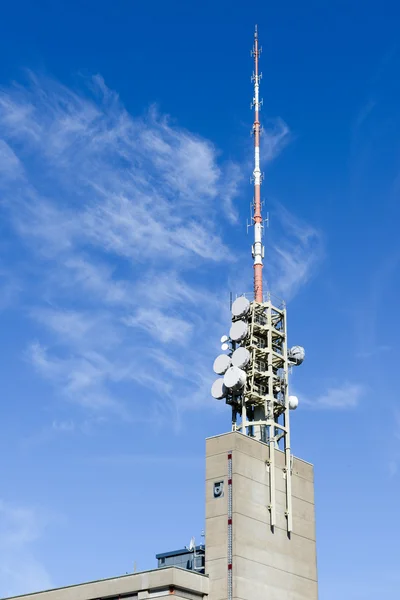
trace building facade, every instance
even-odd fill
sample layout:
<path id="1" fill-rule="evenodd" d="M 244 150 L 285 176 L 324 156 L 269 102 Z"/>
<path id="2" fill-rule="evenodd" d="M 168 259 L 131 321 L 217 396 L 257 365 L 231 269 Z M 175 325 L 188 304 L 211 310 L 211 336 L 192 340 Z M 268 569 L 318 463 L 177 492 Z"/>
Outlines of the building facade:
<path id="1" fill-rule="evenodd" d="M 158 568 L 161 568 L 169 566 L 174 566 L 189 570 L 192 570 L 204 574 L 205 572 L 205 548 L 202 544 L 201 546 L 196 546 L 191 549 L 187 548 L 158 554 L 156 556 L 158 563 Z"/>
<path id="2" fill-rule="evenodd" d="M 271 477 L 270 446 L 262 442 L 236 432 L 208 439 L 206 443 L 206 571 L 210 581 L 210 600 L 318 600 L 317 579 L 313 465 L 293 457 L 291 468 L 291 511 L 292 531 L 288 531 L 288 508 L 286 482 L 287 476 L 284 452 L 275 450 L 274 478 Z M 271 525 L 272 501 L 275 505 L 276 523 Z M 275 484 L 275 489 L 271 491 L 271 478 Z"/>
<path id="3" fill-rule="evenodd" d="M 14 597 L 13 600 L 148 600 L 156 600 L 166 596 L 170 596 L 177 600 L 205 600 L 208 596 L 208 578 L 200 573 L 175 567 L 168 567 L 159 569 L 76 585 Z"/>

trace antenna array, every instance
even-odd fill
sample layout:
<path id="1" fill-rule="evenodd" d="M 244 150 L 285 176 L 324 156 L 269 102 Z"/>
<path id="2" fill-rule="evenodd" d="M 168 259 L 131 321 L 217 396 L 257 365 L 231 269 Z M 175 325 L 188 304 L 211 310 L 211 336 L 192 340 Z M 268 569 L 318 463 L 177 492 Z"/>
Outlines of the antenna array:
<path id="1" fill-rule="evenodd" d="M 256 27 L 252 52 L 254 59 L 254 72 L 252 78 L 254 85 L 254 122 L 253 126 L 254 142 L 254 200 L 253 204 L 254 240 L 252 251 L 254 262 L 254 299 L 249 300 L 246 295 L 238 296 L 231 306 L 232 320 L 229 336 L 225 334 L 221 339 L 223 353 L 214 360 L 214 372 L 220 376 L 213 384 L 211 392 L 216 400 L 224 399 L 232 411 L 232 430 L 255 438 L 270 445 L 270 505 L 271 527 L 275 526 L 275 483 L 274 479 L 275 450 L 281 450 L 285 453 L 286 511 L 288 532 L 292 531 L 291 488 L 290 412 L 298 407 L 298 398 L 289 394 L 289 371 L 303 362 L 306 353 L 300 345 L 288 349 L 286 304 L 273 302 L 270 294 L 264 294 L 262 277 L 264 250 L 262 243 L 262 221 L 260 196 L 261 180 L 260 159 L 259 84 L 261 77 L 259 73 L 259 60 L 260 52 Z"/>

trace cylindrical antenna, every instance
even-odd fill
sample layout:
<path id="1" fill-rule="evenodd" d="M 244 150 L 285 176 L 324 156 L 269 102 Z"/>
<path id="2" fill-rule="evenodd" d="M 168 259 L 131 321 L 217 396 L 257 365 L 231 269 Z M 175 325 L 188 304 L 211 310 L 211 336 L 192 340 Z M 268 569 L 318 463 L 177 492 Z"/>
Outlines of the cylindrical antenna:
<path id="1" fill-rule="evenodd" d="M 254 212 L 253 216 L 254 226 L 254 243 L 252 253 L 254 260 L 254 297 L 256 302 L 263 302 L 263 285 L 262 276 L 264 249 L 262 243 L 262 232 L 263 224 L 261 212 L 261 181 L 260 158 L 260 128 L 259 113 L 260 109 L 259 90 L 259 85 L 261 77 L 259 73 L 259 61 L 260 51 L 259 47 L 257 26 L 256 24 L 254 36 L 254 44 L 252 54 L 254 57 L 254 71 L 252 79 L 254 82 L 254 96 L 253 100 L 254 112 L 254 123 L 253 127 L 254 143 L 254 169 L 253 173 L 254 181 L 254 199 L 253 208 Z"/>

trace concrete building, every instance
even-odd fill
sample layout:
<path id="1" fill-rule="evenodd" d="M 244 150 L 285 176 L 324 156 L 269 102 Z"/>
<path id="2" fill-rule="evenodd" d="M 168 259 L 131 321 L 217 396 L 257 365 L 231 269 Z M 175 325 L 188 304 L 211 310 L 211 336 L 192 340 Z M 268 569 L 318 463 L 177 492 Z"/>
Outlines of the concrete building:
<path id="1" fill-rule="evenodd" d="M 177 600 L 205 600 L 208 596 L 208 590 L 209 582 L 206 576 L 196 572 L 174 567 L 165 567 L 165 568 L 148 571 L 76 585 L 15 597 L 14 600 L 124 600 L 155 600 L 166 596 L 170 596 Z"/>
<path id="2" fill-rule="evenodd" d="M 287 528 L 287 510 L 285 456 L 283 452 L 275 450 L 275 495 L 270 488 L 270 449 L 267 444 L 236 432 L 233 432 L 208 439 L 206 443 L 206 569 L 210 582 L 210 600 L 318 600 L 317 582 L 313 466 L 295 457 L 292 461 L 292 511 L 293 529 L 289 534 Z M 276 525 L 270 526 L 271 497 L 275 497 L 276 509 Z"/>
<path id="3" fill-rule="evenodd" d="M 185 548 L 173 551 L 157 554 L 156 558 L 158 562 L 158 567 L 161 568 L 168 566 L 176 566 L 184 569 L 196 571 L 205 574 L 205 548 L 202 544 L 191 548 Z"/>

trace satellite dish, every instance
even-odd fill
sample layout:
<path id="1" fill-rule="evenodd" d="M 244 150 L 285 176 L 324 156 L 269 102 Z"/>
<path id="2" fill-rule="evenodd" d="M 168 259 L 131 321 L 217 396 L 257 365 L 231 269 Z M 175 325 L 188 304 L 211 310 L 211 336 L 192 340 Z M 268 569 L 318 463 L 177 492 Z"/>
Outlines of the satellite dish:
<path id="1" fill-rule="evenodd" d="M 233 366 L 228 369 L 225 374 L 223 379 L 225 387 L 233 391 L 240 391 L 244 387 L 246 380 L 246 373 L 241 369 L 237 367 Z"/>
<path id="2" fill-rule="evenodd" d="M 215 373 L 219 375 L 223 375 L 231 365 L 231 359 L 228 355 L 224 354 L 220 354 L 215 360 L 213 365 L 213 369 Z"/>
<path id="3" fill-rule="evenodd" d="M 225 343 L 224 342 L 221 346 L 221 348 L 224 352 L 225 351 L 229 349 L 229 344 Z"/>
<path id="4" fill-rule="evenodd" d="M 239 297 L 233 302 L 232 307 L 232 315 L 235 317 L 243 317 L 248 314 L 248 313 L 250 309 L 250 303 L 249 301 L 246 297 L 242 296 L 240 297 Z"/>
<path id="5" fill-rule="evenodd" d="M 248 363 L 249 363 L 251 355 L 250 354 L 249 350 L 243 347 L 238 347 L 240 348 L 236 349 L 232 355 L 232 365 L 241 369 L 245 368 Z"/>
<path id="6" fill-rule="evenodd" d="M 220 340 L 221 343 L 225 343 L 229 341 L 229 337 L 227 335 L 223 335 Z"/>
<path id="7" fill-rule="evenodd" d="M 305 351 L 303 347 L 299 346 L 293 346 L 289 351 L 289 360 L 297 365 L 301 365 L 304 360 L 305 356 Z"/>
<path id="8" fill-rule="evenodd" d="M 215 399 L 219 400 L 225 398 L 227 395 L 228 391 L 225 385 L 224 384 L 223 378 L 217 378 L 219 379 L 215 380 L 212 386 L 211 390 L 211 394 Z"/>
<path id="9" fill-rule="evenodd" d="M 237 342 L 241 341 L 246 337 L 248 330 L 248 326 L 246 322 L 241 320 L 240 320 L 233 323 L 230 329 L 230 336 L 233 341 Z"/>
<path id="10" fill-rule="evenodd" d="M 299 401 L 298 397 L 293 395 L 290 395 L 288 401 L 289 399 L 289 408 L 290 410 L 294 410 L 298 407 Z"/>

